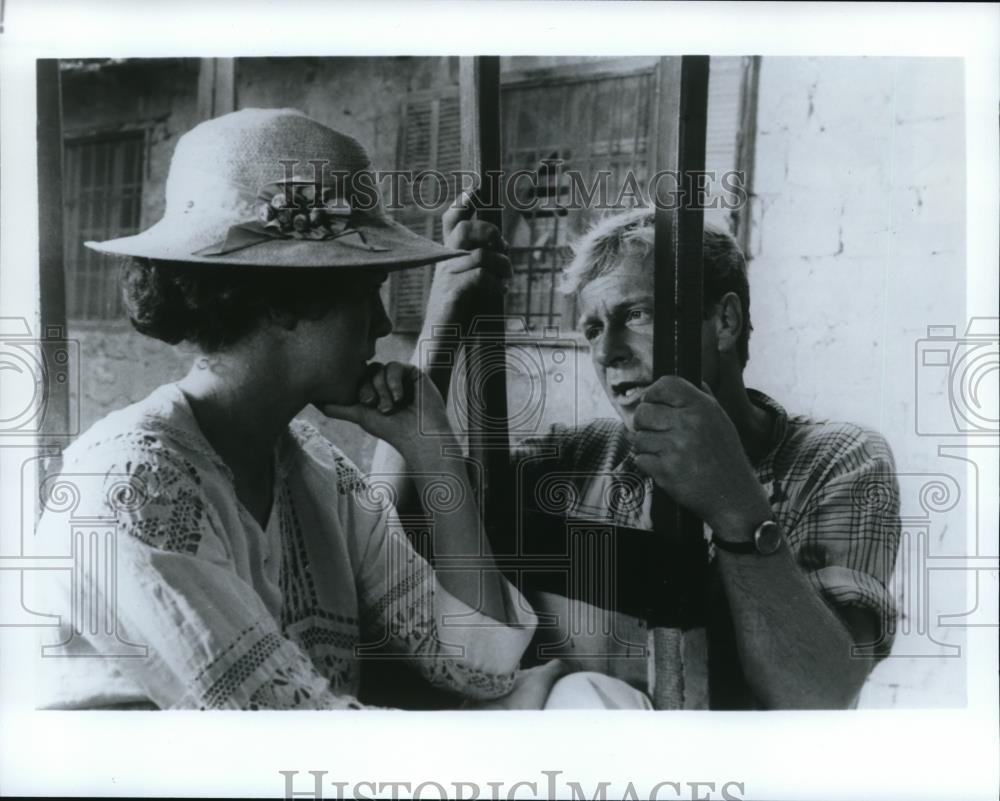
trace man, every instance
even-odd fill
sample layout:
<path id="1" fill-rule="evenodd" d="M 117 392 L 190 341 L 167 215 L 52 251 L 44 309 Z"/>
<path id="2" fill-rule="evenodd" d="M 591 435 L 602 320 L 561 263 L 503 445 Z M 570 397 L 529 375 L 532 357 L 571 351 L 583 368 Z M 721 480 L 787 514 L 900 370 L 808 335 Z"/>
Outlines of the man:
<path id="1" fill-rule="evenodd" d="M 704 521 L 712 543 L 709 576 L 713 613 L 709 626 L 713 662 L 723 669 L 712 677 L 713 708 L 845 708 L 853 705 L 876 659 L 886 653 L 896 613 L 887 587 L 899 539 L 898 494 L 890 449 L 879 435 L 853 425 L 790 417 L 776 401 L 743 385 L 751 327 L 745 259 L 734 241 L 722 231 L 706 226 L 703 245 L 705 278 L 702 336 L 703 387 L 696 387 L 676 376 L 653 380 L 653 212 L 641 209 L 604 220 L 578 243 L 575 257 L 564 273 L 566 290 L 577 295 L 580 323 L 598 379 L 620 419 L 559 428 L 514 450 L 523 499 L 536 492 L 547 475 L 569 475 L 575 486 L 569 516 L 608 519 L 619 525 L 651 530 L 651 497 L 654 484 Z M 557 621 L 544 652 L 575 667 L 606 672 L 647 691 L 652 670 L 682 672 L 689 691 L 680 706 L 706 707 L 707 662 L 693 635 L 674 655 L 656 654 L 641 617 L 593 607 L 554 591 L 528 595 L 543 620 L 548 613 Z M 433 339 L 435 325 L 467 323 L 475 308 L 474 293 L 496 285 L 506 261 L 483 245 L 497 246 L 498 233 L 459 208 L 445 216 L 447 244 L 474 250 L 470 256 L 439 266 L 428 307 L 424 336 Z M 432 375 L 440 387 L 447 383 L 447 373 L 438 365 Z"/>

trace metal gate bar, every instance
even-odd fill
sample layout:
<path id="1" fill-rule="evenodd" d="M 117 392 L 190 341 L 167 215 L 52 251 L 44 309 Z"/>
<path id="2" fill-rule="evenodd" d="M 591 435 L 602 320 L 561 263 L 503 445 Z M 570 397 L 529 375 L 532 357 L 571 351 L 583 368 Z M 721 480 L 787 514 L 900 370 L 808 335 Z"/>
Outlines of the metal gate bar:
<path id="1" fill-rule="evenodd" d="M 479 470 L 477 489 L 480 493 L 485 529 L 494 554 L 500 556 L 515 554 L 516 545 L 509 461 L 508 413 L 506 378 L 507 362 L 503 296 L 497 295 L 483 299 L 468 332 L 465 359 L 465 391 L 469 454 Z M 461 169 L 474 172 L 481 178 L 475 200 L 479 219 L 501 228 L 502 214 L 500 95 L 500 60 L 498 56 L 479 56 L 460 60 L 461 146 Z"/>
<path id="2" fill-rule="evenodd" d="M 676 708 L 685 706 L 682 631 L 704 627 L 707 614 L 707 553 L 701 521 L 660 490 L 654 492 L 652 508 L 654 543 L 646 581 L 650 591 L 647 601 L 647 622 L 653 633 L 655 658 L 653 697 L 656 708 Z M 654 377 L 677 375 L 700 387 L 701 381 L 702 278 L 703 214 L 691 192 L 685 192 L 679 207 L 661 194 L 657 199 L 655 213 Z M 692 188 L 690 173 L 704 171 L 708 97 L 709 57 L 662 58 L 659 69 L 660 85 L 659 117 L 655 147 L 657 170 L 676 170 L 679 191 Z M 662 189 L 671 189 L 669 180 L 659 182 Z"/>

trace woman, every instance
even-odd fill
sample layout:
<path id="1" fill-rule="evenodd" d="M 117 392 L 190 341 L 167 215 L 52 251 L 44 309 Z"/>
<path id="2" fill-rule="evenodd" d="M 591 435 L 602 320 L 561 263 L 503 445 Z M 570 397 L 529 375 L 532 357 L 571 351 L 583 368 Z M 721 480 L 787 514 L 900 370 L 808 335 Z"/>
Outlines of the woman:
<path id="1" fill-rule="evenodd" d="M 358 143 L 292 110 L 244 110 L 203 123 L 181 138 L 171 164 L 164 219 L 138 235 L 87 246 L 124 257 L 123 292 L 130 319 L 140 332 L 168 342 L 192 342 L 202 352 L 186 377 L 99 421 L 64 452 L 62 483 L 98 480 L 99 489 L 82 492 L 72 515 L 114 522 L 117 578 L 106 586 L 92 570 L 82 584 L 64 583 L 54 591 L 63 622 L 46 655 L 112 657 L 43 659 L 51 675 L 41 706 L 276 709 L 356 708 L 364 658 L 407 658 L 428 681 L 474 703 L 507 697 L 496 705 L 540 704 L 560 668 L 514 676 L 536 622 L 530 607 L 494 567 L 463 464 L 441 455 L 455 442 L 439 393 L 414 367 L 372 364 L 376 340 L 391 331 L 379 294 L 388 272 L 464 255 L 415 235 L 385 216 L 371 187 L 368 157 Z M 473 569 L 435 574 L 402 534 L 394 511 L 339 450 L 309 425 L 293 419 L 309 403 L 333 417 L 353 421 L 403 454 L 418 488 L 428 496 L 444 485 L 457 499 L 433 519 L 435 554 L 473 557 Z M 74 604 L 89 590 L 117 615 L 113 627 L 70 625 L 84 616 Z M 37 537 L 52 550 L 65 549 L 69 521 L 54 508 L 44 510 Z M 476 260 L 505 264 L 498 254 L 479 253 Z M 471 231 L 463 246 L 479 247 Z"/>

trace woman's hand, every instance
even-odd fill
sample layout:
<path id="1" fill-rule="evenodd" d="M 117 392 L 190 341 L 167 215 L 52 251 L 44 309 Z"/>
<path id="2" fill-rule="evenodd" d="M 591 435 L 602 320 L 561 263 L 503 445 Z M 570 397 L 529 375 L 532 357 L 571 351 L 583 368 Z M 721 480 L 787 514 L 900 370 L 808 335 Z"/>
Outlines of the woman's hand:
<path id="1" fill-rule="evenodd" d="M 506 696 L 495 700 L 479 702 L 467 702 L 462 705 L 462 709 L 481 710 L 542 710 L 555 682 L 568 671 L 567 665 L 557 659 L 536 667 L 518 671 L 513 690 Z"/>
<path id="2" fill-rule="evenodd" d="M 458 204 L 448 209 L 442 219 L 444 244 L 448 247 L 470 251 L 469 255 L 437 263 L 425 317 L 425 328 L 429 333 L 433 325 L 456 324 L 464 325 L 472 319 L 483 294 L 502 293 L 506 291 L 506 283 L 511 276 L 511 265 L 507 256 L 508 246 L 497 227 L 484 221 L 472 219 L 475 211 L 471 197 L 465 194 Z"/>
<path id="3" fill-rule="evenodd" d="M 326 416 L 355 422 L 370 434 L 387 442 L 409 461 L 418 460 L 424 449 L 432 445 L 437 451 L 442 436 L 451 433 L 444 402 L 434 385 L 417 366 L 393 362 L 385 364 L 374 362 L 369 365 L 365 376 L 358 385 L 357 403 L 350 405 L 326 405 L 320 409 Z"/>

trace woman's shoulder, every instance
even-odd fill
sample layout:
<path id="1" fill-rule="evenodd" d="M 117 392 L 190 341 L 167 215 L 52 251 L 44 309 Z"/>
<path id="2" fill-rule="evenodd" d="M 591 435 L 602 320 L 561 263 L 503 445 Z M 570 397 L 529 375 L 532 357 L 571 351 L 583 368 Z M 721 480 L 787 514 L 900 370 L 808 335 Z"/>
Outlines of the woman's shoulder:
<path id="1" fill-rule="evenodd" d="M 226 495 L 220 472 L 185 420 L 183 400 L 175 397 L 176 388 L 161 387 L 139 402 L 111 413 L 95 423 L 64 451 L 60 471 L 44 482 L 43 497 L 57 498 L 73 494 L 76 514 L 116 520 L 120 530 L 157 549 L 192 553 L 197 549 L 204 525 L 212 516 L 213 502 Z M 58 511 L 46 499 L 45 512 Z"/>
<path id="2" fill-rule="evenodd" d="M 173 385 L 164 385 L 139 402 L 110 413 L 96 422 L 72 443 L 62 454 L 59 479 L 85 483 L 89 486 L 100 482 L 106 485 L 141 487 L 142 498 L 200 495 L 221 473 L 217 460 L 186 418 L 183 399 L 176 396 L 181 392 Z"/>

